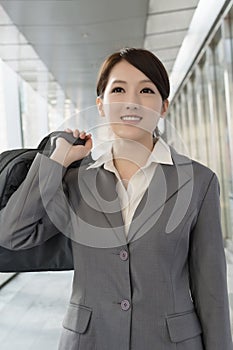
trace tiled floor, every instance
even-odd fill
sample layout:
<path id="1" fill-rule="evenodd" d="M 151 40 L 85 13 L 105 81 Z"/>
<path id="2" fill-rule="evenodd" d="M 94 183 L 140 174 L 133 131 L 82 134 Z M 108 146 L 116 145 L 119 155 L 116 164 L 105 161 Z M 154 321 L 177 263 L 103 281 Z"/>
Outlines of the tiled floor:
<path id="1" fill-rule="evenodd" d="M 42 272 L 38 273 L 26 273 L 20 274 L 0 290 L 0 350 L 57 350 L 60 330 L 61 330 L 61 324 L 69 298 L 71 287 L 72 272 L 58 272 L 54 273 L 50 272 Z"/>
<path id="2" fill-rule="evenodd" d="M 27 273 L 19 274 L 0 290 L 0 350 L 57 350 L 58 343 L 62 320 L 65 312 L 71 290 L 72 272 L 42 272 L 38 273 Z M 228 250 L 226 253 L 228 268 L 228 282 L 232 324 L 233 326 L 233 254 Z"/>

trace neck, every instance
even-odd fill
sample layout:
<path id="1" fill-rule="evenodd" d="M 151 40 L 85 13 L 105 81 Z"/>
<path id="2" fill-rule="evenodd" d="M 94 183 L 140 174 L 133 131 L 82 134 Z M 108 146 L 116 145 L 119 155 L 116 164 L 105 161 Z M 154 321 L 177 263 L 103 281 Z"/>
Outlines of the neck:
<path id="1" fill-rule="evenodd" d="M 151 137 L 143 143 L 141 143 L 138 141 L 121 139 L 117 139 L 114 141 L 113 148 L 113 155 L 115 166 L 120 165 L 134 164 L 135 166 L 139 168 L 145 165 L 148 158 L 153 148 L 153 138 Z"/>

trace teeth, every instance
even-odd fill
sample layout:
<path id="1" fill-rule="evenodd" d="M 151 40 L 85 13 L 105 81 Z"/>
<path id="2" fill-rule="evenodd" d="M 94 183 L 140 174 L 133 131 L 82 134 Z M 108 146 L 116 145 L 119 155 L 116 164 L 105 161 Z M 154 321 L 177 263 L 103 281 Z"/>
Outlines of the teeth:
<path id="1" fill-rule="evenodd" d="M 123 120 L 128 121 L 140 121 L 142 118 L 138 116 L 124 116 L 120 118 Z"/>

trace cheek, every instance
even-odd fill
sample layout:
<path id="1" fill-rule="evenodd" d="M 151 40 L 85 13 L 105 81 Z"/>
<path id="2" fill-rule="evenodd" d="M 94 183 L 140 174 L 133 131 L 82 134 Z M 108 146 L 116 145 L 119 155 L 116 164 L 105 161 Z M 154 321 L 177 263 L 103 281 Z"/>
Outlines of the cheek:
<path id="1" fill-rule="evenodd" d="M 144 98 L 143 105 L 149 109 L 150 109 L 157 112 L 157 113 L 161 113 L 162 107 L 162 100 L 159 98 Z"/>
<path id="2" fill-rule="evenodd" d="M 124 104 L 121 102 L 115 102 L 105 101 L 104 106 L 104 108 L 105 116 L 111 121 L 118 119 L 119 119 L 122 114 L 122 111 L 124 107 Z"/>
<path id="3" fill-rule="evenodd" d="M 141 123 L 141 128 L 147 131 L 151 131 L 150 132 L 154 130 L 158 123 L 160 118 L 160 113 L 159 113 L 154 110 L 148 108 L 144 108 L 143 119 Z"/>

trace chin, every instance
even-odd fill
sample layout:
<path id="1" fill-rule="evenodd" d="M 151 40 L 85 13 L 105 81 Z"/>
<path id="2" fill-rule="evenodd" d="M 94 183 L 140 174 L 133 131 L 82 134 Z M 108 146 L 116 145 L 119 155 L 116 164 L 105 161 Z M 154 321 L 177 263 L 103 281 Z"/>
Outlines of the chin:
<path id="1" fill-rule="evenodd" d="M 130 127 L 127 131 L 126 128 L 119 130 L 113 130 L 114 134 L 115 134 L 116 138 L 119 138 L 127 140 L 138 141 L 143 139 L 146 138 L 148 139 L 148 134 L 152 134 L 152 131 L 151 133 L 147 132 L 141 132 L 143 131 L 137 128 L 134 128 Z M 132 130 L 129 130 L 130 129 Z"/>

